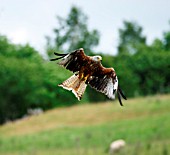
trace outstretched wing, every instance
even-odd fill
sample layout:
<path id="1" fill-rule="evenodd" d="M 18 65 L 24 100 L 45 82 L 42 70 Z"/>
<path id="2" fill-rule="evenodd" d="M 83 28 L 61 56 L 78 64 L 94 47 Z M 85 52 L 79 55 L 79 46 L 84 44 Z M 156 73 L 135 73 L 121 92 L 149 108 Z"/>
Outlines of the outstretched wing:
<path id="1" fill-rule="evenodd" d="M 106 68 L 101 65 L 102 64 L 97 64 L 98 66 L 96 70 L 93 75 L 89 81 L 89 85 L 93 88 L 102 93 L 103 93 L 109 97 L 109 98 L 114 99 L 115 97 L 116 92 L 117 92 L 120 105 L 123 106 L 121 99 L 122 96 L 126 101 L 126 98 L 119 86 L 118 83 L 118 79 L 115 72 L 113 68 Z"/>
<path id="2" fill-rule="evenodd" d="M 50 60 L 53 61 L 61 59 L 61 61 L 57 63 L 60 65 L 73 72 L 73 73 L 79 71 L 84 64 L 89 60 L 89 57 L 84 54 L 84 52 L 83 48 L 80 48 L 80 49 L 73 52 L 69 54 L 65 54 L 53 53 L 57 56 L 59 57 L 52 59 Z"/>

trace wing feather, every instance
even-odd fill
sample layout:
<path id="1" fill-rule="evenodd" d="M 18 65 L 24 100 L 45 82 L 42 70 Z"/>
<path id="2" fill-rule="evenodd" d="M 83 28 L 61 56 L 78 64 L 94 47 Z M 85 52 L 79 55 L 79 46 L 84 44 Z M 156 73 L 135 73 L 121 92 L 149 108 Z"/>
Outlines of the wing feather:
<path id="1" fill-rule="evenodd" d="M 123 105 L 121 99 L 122 96 L 126 101 L 126 98 L 119 86 L 118 83 L 118 79 L 115 72 L 113 68 L 107 68 L 103 67 L 100 63 L 97 68 L 98 68 L 89 82 L 89 85 L 93 88 L 100 92 L 105 94 L 105 95 L 109 97 L 107 98 L 113 99 L 115 98 L 115 94 L 117 93 L 119 102 L 122 107 Z"/>
<path id="2" fill-rule="evenodd" d="M 53 53 L 57 56 L 58 56 L 60 57 L 51 59 L 51 61 L 59 60 L 59 59 L 61 60 L 57 63 L 60 65 L 73 72 L 76 72 L 80 70 L 83 65 L 87 62 L 89 58 L 84 54 L 84 50 L 82 48 L 78 50 L 76 50 L 73 52 L 69 54 L 65 54 Z"/>
<path id="3" fill-rule="evenodd" d="M 118 95 L 118 99 L 121 106 L 123 106 L 121 99 L 121 96 L 119 91 L 117 93 Z"/>
<path id="4" fill-rule="evenodd" d="M 93 88 L 102 93 L 103 93 L 109 97 L 109 98 L 114 99 L 115 97 L 113 90 L 114 86 L 114 83 L 112 82 L 112 78 L 108 77 L 109 76 L 103 77 L 105 76 L 101 77 L 95 77 L 95 76 L 89 81 L 89 85 Z"/>

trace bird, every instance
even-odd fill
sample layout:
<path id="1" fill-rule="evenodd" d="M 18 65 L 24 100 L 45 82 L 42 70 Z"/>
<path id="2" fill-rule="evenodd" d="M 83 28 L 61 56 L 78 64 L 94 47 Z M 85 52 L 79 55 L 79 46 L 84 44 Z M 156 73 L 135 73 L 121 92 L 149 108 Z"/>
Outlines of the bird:
<path id="1" fill-rule="evenodd" d="M 104 94 L 109 98 L 111 99 L 115 99 L 115 95 L 117 92 L 118 99 L 121 106 L 123 106 L 121 98 L 123 97 L 123 99 L 127 100 L 126 96 L 123 93 L 119 85 L 118 84 L 118 78 L 114 69 L 115 68 L 106 68 L 101 64 L 102 58 L 102 57 L 98 55 L 94 56 L 87 56 L 85 53 L 83 48 L 79 48 L 81 49 L 74 50 L 73 52 L 65 54 L 62 54 L 54 52 L 54 55 L 58 56 L 49 60 L 53 61 L 58 61 L 57 64 L 73 72 L 74 74 L 66 80 L 60 84 L 57 86 L 59 86 L 67 90 L 72 91 L 72 92 L 77 98 L 80 101 L 86 89 L 87 85 L 95 89 L 95 90 Z"/>

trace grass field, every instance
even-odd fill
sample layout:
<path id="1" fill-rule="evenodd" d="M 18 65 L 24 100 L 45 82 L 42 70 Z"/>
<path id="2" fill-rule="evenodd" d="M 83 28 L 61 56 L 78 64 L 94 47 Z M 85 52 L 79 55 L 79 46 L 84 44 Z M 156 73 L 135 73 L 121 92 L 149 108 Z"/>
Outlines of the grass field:
<path id="1" fill-rule="evenodd" d="M 170 95 L 157 95 L 157 96 L 141 98 L 131 99 L 124 101 L 124 106 L 122 107 L 119 105 L 118 101 L 114 102 L 101 103 L 97 104 L 83 104 L 66 108 L 60 108 L 48 111 L 40 115 L 31 117 L 1 126 L 0 127 L 0 154 L 5 155 L 104 155 L 108 154 L 108 148 L 111 141 L 118 139 L 124 139 L 127 144 L 125 148 L 117 154 L 122 155 L 166 155 L 170 154 Z"/>

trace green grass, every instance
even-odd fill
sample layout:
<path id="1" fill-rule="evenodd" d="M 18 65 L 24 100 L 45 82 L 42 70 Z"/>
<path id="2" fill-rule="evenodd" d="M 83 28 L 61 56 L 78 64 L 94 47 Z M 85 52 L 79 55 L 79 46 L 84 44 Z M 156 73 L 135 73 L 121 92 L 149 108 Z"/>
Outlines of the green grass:
<path id="1" fill-rule="evenodd" d="M 166 155 L 170 154 L 170 95 L 165 95 L 163 96 L 157 96 L 133 99 L 130 99 L 124 102 L 125 107 L 120 107 L 117 101 L 113 104 L 112 102 L 96 104 L 83 104 L 67 108 L 61 108 L 52 110 L 38 116 L 34 116 L 27 119 L 4 125 L 0 127 L 0 154 L 7 155 L 56 155 L 97 155 L 101 155 L 108 154 L 108 148 L 111 141 L 118 139 L 125 139 L 127 145 L 122 151 L 117 154 L 122 155 Z"/>

